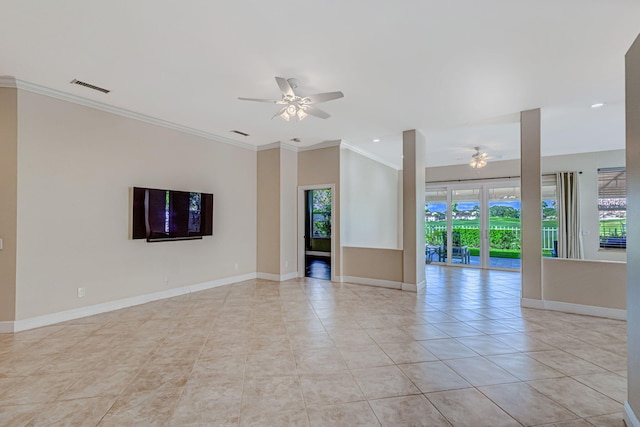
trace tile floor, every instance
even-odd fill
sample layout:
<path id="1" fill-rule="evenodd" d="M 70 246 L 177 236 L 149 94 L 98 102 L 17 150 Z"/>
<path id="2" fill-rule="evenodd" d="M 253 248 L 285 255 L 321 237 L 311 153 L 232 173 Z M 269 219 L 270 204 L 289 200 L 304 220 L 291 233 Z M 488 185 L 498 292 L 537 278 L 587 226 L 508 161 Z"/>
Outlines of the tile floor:
<path id="1" fill-rule="evenodd" d="M 309 278 L 280 283 L 254 280 L 11 335 L 0 335 L 0 426 L 44 425 L 111 426 L 361 426 L 513 426 L 526 425 L 573 426 L 623 426 L 622 406 L 626 396 L 626 322 L 519 308 L 519 273 L 427 266 L 428 286 L 426 294 L 412 294 L 394 290 L 328 282 Z"/>

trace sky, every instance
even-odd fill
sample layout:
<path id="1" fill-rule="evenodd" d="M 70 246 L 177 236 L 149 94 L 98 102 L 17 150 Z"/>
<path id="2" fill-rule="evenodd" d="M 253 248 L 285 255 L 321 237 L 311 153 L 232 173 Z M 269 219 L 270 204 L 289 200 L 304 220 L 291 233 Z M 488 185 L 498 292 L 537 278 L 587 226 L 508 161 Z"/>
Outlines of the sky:
<path id="1" fill-rule="evenodd" d="M 506 206 L 514 208 L 519 210 L 521 206 L 521 201 L 499 201 L 497 202 L 490 202 L 488 207 L 499 206 Z M 428 203 L 427 208 L 432 212 L 446 212 L 447 203 Z M 468 211 L 479 205 L 479 202 L 458 202 L 457 207 L 458 211 Z"/>

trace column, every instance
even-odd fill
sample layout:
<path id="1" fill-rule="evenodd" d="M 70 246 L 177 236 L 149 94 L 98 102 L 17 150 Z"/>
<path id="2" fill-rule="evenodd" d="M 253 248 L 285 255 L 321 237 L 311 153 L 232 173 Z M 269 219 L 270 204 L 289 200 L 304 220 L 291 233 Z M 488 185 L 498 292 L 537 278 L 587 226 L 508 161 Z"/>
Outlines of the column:
<path id="1" fill-rule="evenodd" d="M 541 174 L 540 169 L 541 155 L 540 151 L 541 129 L 541 115 L 540 108 L 521 112 L 521 244 L 522 306 L 537 308 L 543 308 L 542 303 L 541 215 Z"/>
<path id="2" fill-rule="evenodd" d="M 403 193 L 402 202 L 403 207 L 402 222 L 403 250 L 403 290 L 413 291 L 415 292 L 423 290 L 426 286 L 425 277 L 425 241 L 424 218 L 425 192 L 425 141 L 424 136 L 415 130 L 403 131 Z"/>

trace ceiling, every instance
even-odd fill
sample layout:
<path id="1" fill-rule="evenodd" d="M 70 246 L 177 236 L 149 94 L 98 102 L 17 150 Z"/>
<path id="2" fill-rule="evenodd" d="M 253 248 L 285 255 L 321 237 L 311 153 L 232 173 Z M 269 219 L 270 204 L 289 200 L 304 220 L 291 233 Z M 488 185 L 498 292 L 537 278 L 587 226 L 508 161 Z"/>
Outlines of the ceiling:
<path id="1" fill-rule="evenodd" d="M 341 140 L 388 163 L 400 166 L 402 130 L 419 129 L 427 138 L 427 166 L 467 163 L 477 145 L 494 159 L 519 158 L 519 111 L 542 107 L 542 155 L 553 155 L 624 148 L 624 55 L 640 31 L 640 0 L 397 0 L 264 1 L 260 0 L 213 1 L 197 0 L 58 0 L 50 3 L 37 0 L 0 0 L 0 74 L 255 146 L 281 141 L 303 146 L 329 140 Z M 294 124 L 271 118 L 279 109 L 276 105 L 238 101 L 237 97 L 280 98 L 274 77 L 297 78 L 299 95 L 341 90 L 346 96 L 320 106 L 333 116 L 326 120 L 310 117 Z M 68 83 L 74 78 L 112 90 L 106 95 Z M 232 134 L 231 129 L 246 132 L 248 137 Z M 606 104 L 601 109 L 589 107 L 598 101 Z"/>

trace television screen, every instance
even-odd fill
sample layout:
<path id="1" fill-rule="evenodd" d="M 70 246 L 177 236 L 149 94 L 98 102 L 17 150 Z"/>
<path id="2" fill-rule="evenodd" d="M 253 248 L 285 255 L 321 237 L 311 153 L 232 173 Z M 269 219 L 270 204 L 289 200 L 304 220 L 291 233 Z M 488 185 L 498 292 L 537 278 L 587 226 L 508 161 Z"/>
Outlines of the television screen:
<path id="1" fill-rule="evenodd" d="M 213 234 L 213 194 L 194 192 L 154 189 L 133 187 L 132 239 L 147 239 L 147 241 L 158 241 L 196 239 Z"/>

